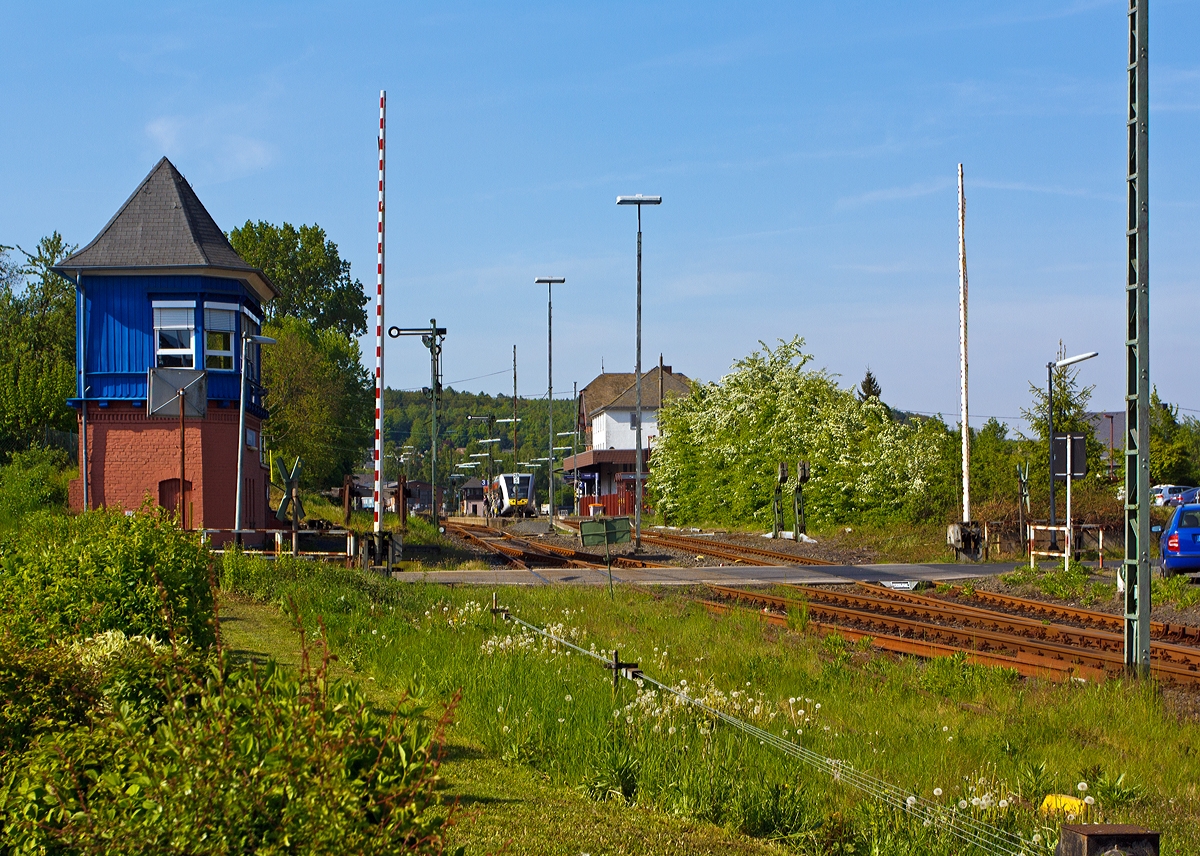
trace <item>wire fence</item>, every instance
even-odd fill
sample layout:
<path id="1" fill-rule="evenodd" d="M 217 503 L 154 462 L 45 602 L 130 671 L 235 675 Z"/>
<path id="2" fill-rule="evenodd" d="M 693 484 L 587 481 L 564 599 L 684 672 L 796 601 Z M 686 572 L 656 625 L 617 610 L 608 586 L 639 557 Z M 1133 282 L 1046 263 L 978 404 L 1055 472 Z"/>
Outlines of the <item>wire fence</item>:
<path id="1" fill-rule="evenodd" d="M 1020 856 L 1034 852 L 1037 845 L 1024 837 L 980 820 L 956 806 L 949 808 L 897 787 L 884 780 L 856 769 L 847 761 L 827 757 L 722 711 L 646 674 L 631 664 L 621 664 L 616 650 L 612 660 L 512 615 L 507 609 L 497 608 L 504 619 L 596 661 L 614 670 L 614 684 L 618 678 L 649 684 L 720 721 L 830 777 L 833 781 L 851 786 L 893 808 L 904 812 L 927 826 L 936 826 L 966 843 L 974 845 L 988 853 Z"/>

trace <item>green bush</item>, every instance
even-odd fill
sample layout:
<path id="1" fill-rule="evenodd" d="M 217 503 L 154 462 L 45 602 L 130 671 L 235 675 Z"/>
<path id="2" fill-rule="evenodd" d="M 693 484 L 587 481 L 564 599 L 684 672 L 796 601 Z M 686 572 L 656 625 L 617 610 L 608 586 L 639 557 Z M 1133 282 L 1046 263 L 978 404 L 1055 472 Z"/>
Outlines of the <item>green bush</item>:
<path id="1" fill-rule="evenodd" d="M 0 759 L 10 758 L 21 751 L 39 734 L 85 723 L 100 698 L 100 677 L 96 670 L 85 666 L 78 656 L 58 648 L 30 648 L 22 646 L 10 636 L 0 634 Z"/>
<path id="2" fill-rule="evenodd" d="M 148 508 L 130 515 L 109 511 L 91 511 L 72 517 L 42 513 L 30 515 L 19 531 L 9 532 L 0 542 L 0 595 L 6 607 L 0 614 L 0 628 L 33 646 L 91 636 L 110 630 L 173 641 L 187 640 L 202 648 L 214 641 L 213 600 L 209 577 L 209 553 L 195 534 L 182 532 L 162 510 Z"/>
<path id="3" fill-rule="evenodd" d="M 14 453 L 10 463 L 0 468 L 0 520 L 15 520 L 39 509 L 64 507 L 67 499 L 67 485 L 64 471 L 67 464 L 66 455 L 60 450 L 35 447 L 30 449 Z"/>
<path id="4" fill-rule="evenodd" d="M 269 664 L 264 668 L 230 672 L 214 662 L 202 680 L 187 669 L 167 672 L 170 700 L 156 715 L 147 715 L 126 703 L 87 726 L 39 735 L 0 788 L 0 852 L 25 853 L 131 854 L 352 853 L 441 852 L 446 812 L 437 809 L 434 794 L 441 729 L 425 718 L 421 707 L 409 704 L 403 714 L 386 718 L 375 714 L 355 686 L 327 682 L 323 667 L 291 675 Z"/>

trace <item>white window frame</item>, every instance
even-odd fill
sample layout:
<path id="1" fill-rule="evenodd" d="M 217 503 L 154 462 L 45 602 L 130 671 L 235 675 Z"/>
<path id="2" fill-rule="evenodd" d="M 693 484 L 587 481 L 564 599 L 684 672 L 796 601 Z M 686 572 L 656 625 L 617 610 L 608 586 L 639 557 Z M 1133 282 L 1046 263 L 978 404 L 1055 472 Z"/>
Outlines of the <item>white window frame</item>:
<path id="1" fill-rule="evenodd" d="M 235 372 L 238 368 L 236 351 L 238 339 L 237 330 L 240 305 L 236 304 L 213 302 L 206 301 L 204 305 L 205 313 L 204 337 L 205 369 L 213 371 Z M 228 332 L 230 335 L 229 350 L 210 349 L 208 344 L 209 324 L 209 311 L 218 311 L 230 313 L 229 319 L 233 328 L 229 330 L 219 330 L 214 332 Z M 208 365 L 211 357 L 222 358 L 228 358 L 229 363 L 228 367 L 217 367 Z"/>
<path id="2" fill-rule="evenodd" d="M 195 319 L 196 301 L 184 301 L 156 300 L 152 303 L 153 318 L 154 356 L 154 365 L 158 368 L 179 368 L 194 369 L 196 365 L 196 328 Z M 159 331 L 164 330 L 185 330 L 189 332 L 190 347 L 186 349 L 161 348 L 159 344 Z M 188 310 L 186 317 L 173 323 L 160 323 L 160 317 L 157 310 Z M 162 366 L 159 360 L 164 357 L 187 357 L 190 361 L 190 365 L 182 366 Z"/>

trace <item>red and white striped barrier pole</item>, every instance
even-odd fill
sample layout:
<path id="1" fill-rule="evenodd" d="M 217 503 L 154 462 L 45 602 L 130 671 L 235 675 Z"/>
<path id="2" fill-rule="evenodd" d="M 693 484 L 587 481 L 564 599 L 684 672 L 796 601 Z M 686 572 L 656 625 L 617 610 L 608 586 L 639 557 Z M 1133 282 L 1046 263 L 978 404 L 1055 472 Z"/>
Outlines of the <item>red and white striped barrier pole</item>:
<path id="1" fill-rule="evenodd" d="M 377 265 L 375 380 L 375 432 L 374 463 L 374 530 L 378 550 L 382 549 L 381 537 L 382 529 L 382 479 L 383 441 L 382 437 L 383 417 L 383 351 L 384 269 L 385 199 L 385 144 L 386 92 L 381 90 L 379 101 L 378 164 Z"/>

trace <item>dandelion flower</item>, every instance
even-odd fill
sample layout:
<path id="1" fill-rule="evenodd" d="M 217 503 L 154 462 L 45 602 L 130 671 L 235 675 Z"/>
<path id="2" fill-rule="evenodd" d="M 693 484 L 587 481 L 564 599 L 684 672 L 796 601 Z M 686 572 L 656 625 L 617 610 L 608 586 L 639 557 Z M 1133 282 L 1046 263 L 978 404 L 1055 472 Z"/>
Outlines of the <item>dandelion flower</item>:
<path id="1" fill-rule="evenodd" d="M 917 801 L 917 797 L 910 795 L 906 800 L 906 805 L 911 808 L 916 805 Z"/>
<path id="2" fill-rule="evenodd" d="M 1076 785 L 1078 791 L 1082 793 L 1088 791 L 1088 786 L 1086 782 L 1082 781 Z"/>
<path id="3" fill-rule="evenodd" d="M 565 697 L 565 701 L 568 703 L 572 702 L 573 700 L 572 696 L 568 693 Z"/>
<path id="4" fill-rule="evenodd" d="M 676 732 L 676 730 L 675 726 L 670 726 L 668 730 L 668 734 L 673 736 Z"/>
<path id="5" fill-rule="evenodd" d="M 958 806 L 961 809 L 966 809 L 968 805 L 967 800 L 963 799 L 959 801 Z"/>
<path id="6" fill-rule="evenodd" d="M 504 709 L 502 706 L 497 708 L 497 713 L 501 713 L 501 715 L 504 711 Z"/>
<path id="7" fill-rule="evenodd" d="M 1009 802 L 1005 799 L 1001 799 L 998 804 L 999 808 L 1004 809 L 1008 808 Z"/>
<path id="8" fill-rule="evenodd" d="M 1095 801 L 1096 800 L 1090 795 L 1084 798 L 1084 803 L 1089 806 L 1094 805 Z"/>
<path id="9" fill-rule="evenodd" d="M 936 787 L 933 791 L 933 795 L 936 797 L 942 797 L 943 791 L 940 787 Z"/>
<path id="10" fill-rule="evenodd" d="M 948 726 L 943 726 L 942 731 L 944 732 L 948 732 Z"/>

